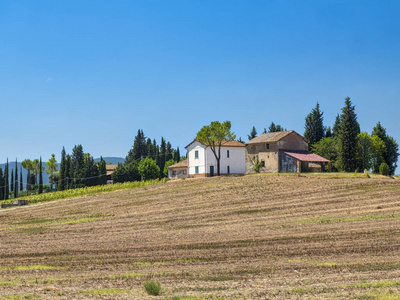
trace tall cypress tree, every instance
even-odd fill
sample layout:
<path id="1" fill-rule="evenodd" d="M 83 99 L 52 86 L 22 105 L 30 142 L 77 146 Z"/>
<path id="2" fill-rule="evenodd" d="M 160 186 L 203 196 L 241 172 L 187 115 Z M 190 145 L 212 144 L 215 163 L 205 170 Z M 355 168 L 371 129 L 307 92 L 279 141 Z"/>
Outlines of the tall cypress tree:
<path id="1" fill-rule="evenodd" d="M 350 172 L 354 172 L 357 168 L 357 159 L 356 154 L 357 140 L 357 136 L 360 132 L 360 128 L 355 111 L 355 106 L 353 106 L 351 102 L 349 96 L 345 100 L 345 105 L 342 109 L 342 113 L 340 117 L 340 128 L 338 136 L 338 168 L 343 171 Z"/>
<path id="2" fill-rule="evenodd" d="M 14 171 L 12 168 L 11 172 L 11 176 L 10 187 L 10 191 L 12 195 L 14 191 Z"/>
<path id="3" fill-rule="evenodd" d="M 310 145 L 311 145 L 317 142 L 323 138 L 325 134 L 325 130 L 323 124 L 323 113 L 320 109 L 318 101 L 317 104 L 307 116 L 305 119 L 305 128 L 304 137 L 310 141 Z"/>
<path id="4" fill-rule="evenodd" d="M 19 190 L 18 181 L 18 171 L 17 160 L 16 158 L 15 167 L 15 177 L 14 192 L 14 198 L 18 198 L 18 188 Z"/>
<path id="5" fill-rule="evenodd" d="M 3 184 L 4 184 L 3 171 L 1 167 L 0 169 L 0 200 L 4 200 L 4 191 Z"/>
<path id="6" fill-rule="evenodd" d="M 181 161 L 180 160 L 180 151 L 178 146 L 176 150 L 174 153 L 174 160 L 177 162 Z"/>
<path id="7" fill-rule="evenodd" d="M 39 169 L 39 181 L 38 194 L 44 193 L 43 192 L 43 176 L 42 171 L 43 173 L 42 166 L 42 159 L 40 156 Z"/>
<path id="8" fill-rule="evenodd" d="M 161 142 L 160 146 L 159 159 L 160 177 L 161 178 L 165 177 L 164 176 L 163 170 L 164 170 L 166 158 L 166 143 L 163 137 L 161 137 Z"/>
<path id="9" fill-rule="evenodd" d="M 20 191 L 23 191 L 23 184 L 22 169 L 22 165 L 20 168 L 20 177 L 19 181 L 20 185 Z"/>
<path id="10" fill-rule="evenodd" d="M 166 147 L 166 154 L 165 161 L 167 161 L 173 158 L 172 147 L 171 143 L 169 142 L 167 142 Z"/>
<path id="11" fill-rule="evenodd" d="M 101 155 L 100 160 L 98 163 L 99 175 L 99 181 L 100 185 L 104 185 L 107 184 L 107 176 L 106 167 L 106 163 L 102 157 Z"/>
<path id="12" fill-rule="evenodd" d="M 66 167 L 66 154 L 65 147 L 63 147 L 61 153 L 61 158 L 59 174 L 59 178 L 58 189 L 61 191 L 65 190 L 66 184 L 65 179 L 66 181 L 66 173 L 65 175 Z"/>
<path id="13" fill-rule="evenodd" d="M 9 199 L 9 168 L 8 157 L 7 160 L 5 167 L 4 176 L 4 199 Z"/>

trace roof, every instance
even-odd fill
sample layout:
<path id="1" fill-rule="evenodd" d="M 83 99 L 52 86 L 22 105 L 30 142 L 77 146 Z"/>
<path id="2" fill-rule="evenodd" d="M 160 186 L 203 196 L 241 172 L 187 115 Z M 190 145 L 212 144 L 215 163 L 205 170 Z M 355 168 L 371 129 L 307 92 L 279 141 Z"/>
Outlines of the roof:
<path id="1" fill-rule="evenodd" d="M 282 152 L 298 160 L 306 162 L 329 162 L 329 160 L 322 157 L 309 151 L 299 151 L 291 150 L 285 151 L 287 150 L 282 150 Z"/>
<path id="2" fill-rule="evenodd" d="M 184 168 L 188 166 L 188 160 L 186 159 L 184 160 L 179 162 L 168 167 L 169 169 L 180 168 Z"/>
<path id="3" fill-rule="evenodd" d="M 299 134 L 293 130 L 288 130 L 290 131 L 284 131 L 274 132 L 264 133 L 252 139 L 245 144 L 249 144 L 266 143 L 272 142 L 276 142 L 287 136 L 292 133 L 294 133 L 301 137 L 305 141 L 308 143 L 309 141 Z"/>
<path id="4" fill-rule="evenodd" d="M 116 164 L 106 164 L 106 173 L 107 175 L 111 175 L 115 170 L 118 165 Z"/>
<path id="5" fill-rule="evenodd" d="M 234 140 L 232 141 L 224 141 L 221 143 L 221 147 L 245 147 L 245 144 L 242 143 L 238 141 Z M 196 142 L 196 141 L 202 144 L 204 144 L 199 141 L 198 140 L 196 136 L 193 141 L 186 146 L 185 148 L 189 147 L 192 143 Z M 209 145 L 205 145 L 206 147 L 211 146 Z"/>

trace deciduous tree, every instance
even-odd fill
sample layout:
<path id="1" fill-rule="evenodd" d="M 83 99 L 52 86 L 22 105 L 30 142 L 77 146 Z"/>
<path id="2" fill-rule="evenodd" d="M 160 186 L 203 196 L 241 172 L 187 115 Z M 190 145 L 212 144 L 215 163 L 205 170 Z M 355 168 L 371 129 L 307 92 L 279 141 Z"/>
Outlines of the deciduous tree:
<path id="1" fill-rule="evenodd" d="M 197 138 L 199 142 L 203 143 L 205 145 L 209 146 L 215 157 L 217 162 L 217 175 L 220 176 L 220 168 L 221 148 L 222 142 L 226 141 L 230 141 L 235 140 L 236 136 L 231 130 L 231 122 L 226 120 L 223 124 L 218 121 L 213 121 L 210 125 L 204 126 L 202 128 L 197 134 Z"/>

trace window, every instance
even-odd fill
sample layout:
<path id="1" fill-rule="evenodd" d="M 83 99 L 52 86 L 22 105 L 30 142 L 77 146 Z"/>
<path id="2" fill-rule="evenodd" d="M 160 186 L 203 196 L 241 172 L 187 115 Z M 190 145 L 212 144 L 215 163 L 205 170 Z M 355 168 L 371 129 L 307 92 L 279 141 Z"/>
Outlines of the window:
<path id="1" fill-rule="evenodd" d="M 227 174 L 230 174 L 230 166 L 227 166 Z"/>
<path id="2" fill-rule="evenodd" d="M 175 176 L 176 175 L 176 171 L 174 171 L 176 170 L 172 171 L 172 175 Z"/>
<path id="3" fill-rule="evenodd" d="M 265 161 L 263 160 L 261 160 L 261 166 L 264 167 L 265 167 Z"/>
<path id="4" fill-rule="evenodd" d="M 227 158 L 231 157 L 229 156 L 230 154 L 228 149 L 227 152 Z"/>
<path id="5" fill-rule="evenodd" d="M 269 149 L 269 144 L 267 142 L 266 146 L 266 149 Z"/>
<path id="6" fill-rule="evenodd" d="M 199 174 L 199 167 L 197 166 L 195 166 L 195 174 Z"/>
<path id="7" fill-rule="evenodd" d="M 199 158 L 198 151 L 199 150 L 195 150 L 195 159 L 198 159 Z"/>

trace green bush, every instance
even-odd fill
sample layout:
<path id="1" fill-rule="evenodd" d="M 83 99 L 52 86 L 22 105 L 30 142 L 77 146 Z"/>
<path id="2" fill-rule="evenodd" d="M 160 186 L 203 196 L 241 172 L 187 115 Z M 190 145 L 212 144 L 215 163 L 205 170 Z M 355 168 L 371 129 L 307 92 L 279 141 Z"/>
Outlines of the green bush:
<path id="1" fill-rule="evenodd" d="M 160 294 L 161 288 L 161 284 L 152 280 L 145 282 L 143 285 L 146 291 L 149 295 L 153 295 L 156 296 Z"/>
<path id="2" fill-rule="evenodd" d="M 379 173 L 382 175 L 388 176 L 390 174 L 390 170 L 389 166 L 385 163 L 382 163 L 379 167 Z"/>

